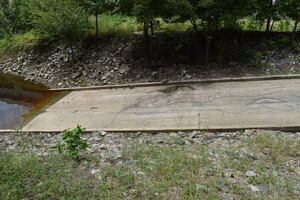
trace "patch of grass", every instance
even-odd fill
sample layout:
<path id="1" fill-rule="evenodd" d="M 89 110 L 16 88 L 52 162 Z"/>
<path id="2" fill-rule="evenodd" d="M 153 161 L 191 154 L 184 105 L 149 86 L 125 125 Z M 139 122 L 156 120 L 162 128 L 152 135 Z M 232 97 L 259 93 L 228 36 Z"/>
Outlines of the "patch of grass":
<path id="1" fill-rule="evenodd" d="M 72 159 L 63 155 L 37 156 L 29 154 L 8 153 L 0 152 L 0 195 L 2 199 L 125 199 L 223 199 L 223 194 L 233 196 L 237 199 L 297 199 L 293 177 L 286 177 L 282 172 L 287 163 L 276 162 L 272 159 L 265 159 L 269 154 L 259 157 L 266 149 L 271 149 L 278 154 L 285 157 L 299 158 L 297 141 L 276 135 L 265 134 L 256 136 L 236 146 L 225 146 L 221 145 L 211 146 L 200 144 L 180 145 L 176 143 L 170 144 L 132 144 L 123 151 L 122 157 L 111 160 L 110 165 L 100 165 L 101 159 L 85 159 L 93 169 L 98 169 L 99 173 L 92 175 L 91 168 L 85 164 L 76 162 Z M 257 193 L 253 192 L 249 189 L 249 184 L 259 187 L 261 191 Z M 248 170 L 255 171 L 258 176 L 248 177 L 244 174 Z M 265 192 L 261 187 L 267 188 Z"/>
<path id="2" fill-rule="evenodd" d="M 9 199 L 92 199 L 98 196 L 97 180 L 89 175 L 73 161 L 69 158 L 58 155 L 47 156 L 39 157 L 35 155 L 26 154 L 8 153 L 0 152 L 0 195 L 2 200 Z"/>
<path id="3" fill-rule="evenodd" d="M 3 38 L 5 39 L 0 40 L 0 57 L 2 57 L 10 54 L 15 53 L 22 51 L 29 50 L 33 48 L 37 45 L 40 38 L 36 35 L 31 32 L 27 32 L 29 33 L 22 34 L 18 34 L 11 37 Z"/>
<path id="4" fill-rule="evenodd" d="M 254 50 L 247 50 L 245 53 L 244 61 L 245 60 L 250 66 L 254 66 L 253 67 L 258 65 L 260 60 L 261 60 L 262 56 L 262 53 L 260 51 Z"/>
<path id="5" fill-rule="evenodd" d="M 299 138 L 295 138 L 295 140 L 290 139 L 286 137 L 283 135 L 277 136 L 273 134 L 269 133 L 265 133 L 254 137 L 248 140 L 247 144 L 250 149 L 255 152 L 261 152 L 265 154 L 272 160 L 276 162 L 283 162 L 290 158 L 295 158 L 300 157 L 300 140 Z"/>
<path id="6" fill-rule="evenodd" d="M 103 36 L 120 35 L 130 34 L 131 33 L 138 32 L 140 28 L 140 26 L 136 21 L 135 19 L 130 17 L 119 15 L 103 15 L 99 16 L 99 36 Z M 92 34 L 95 34 L 95 18 L 90 16 L 89 20 L 92 25 L 93 25 Z"/>
<path id="7" fill-rule="evenodd" d="M 170 32 L 185 31 L 191 28 L 192 28 L 192 26 L 189 22 L 183 23 L 169 23 L 161 22 L 161 27 L 159 29 L 163 31 Z"/>
<path id="8" fill-rule="evenodd" d="M 240 23 L 241 29 L 247 31 L 265 31 L 266 25 L 267 24 L 260 22 L 262 21 L 257 20 L 253 17 L 247 17 L 239 21 Z M 286 20 L 282 19 L 284 20 L 275 21 L 273 25 L 272 31 L 275 32 L 292 32 L 294 23 L 293 20 Z M 300 30 L 299 26 L 297 30 Z"/>
<path id="9" fill-rule="evenodd" d="M 209 181 L 205 178 L 208 170 L 212 168 L 212 166 L 203 148 L 198 148 L 197 151 L 192 154 L 184 148 L 177 146 L 172 147 L 168 146 L 149 145 L 147 146 L 138 146 L 127 151 L 125 157 L 127 161 L 134 160 L 137 164 L 134 169 L 143 173 L 143 176 L 137 176 L 133 196 L 139 194 L 143 194 L 142 199 L 169 199 L 173 197 L 177 199 L 218 199 L 219 197 L 216 190 L 211 187 L 213 180 Z M 203 191 L 200 187 L 200 185 L 204 185 L 207 190 Z"/>

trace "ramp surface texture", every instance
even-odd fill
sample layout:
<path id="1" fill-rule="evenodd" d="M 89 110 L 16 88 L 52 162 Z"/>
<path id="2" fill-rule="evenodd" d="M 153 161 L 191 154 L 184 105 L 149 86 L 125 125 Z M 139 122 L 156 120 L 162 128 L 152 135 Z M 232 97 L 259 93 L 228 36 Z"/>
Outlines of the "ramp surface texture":
<path id="1" fill-rule="evenodd" d="M 175 86 L 140 87 L 132 88 L 110 89 L 79 91 L 72 92 L 51 106 L 27 124 L 23 129 L 25 131 L 61 131 L 67 128 L 74 128 L 77 124 L 81 125 L 89 130 L 105 130 L 120 131 L 145 130 L 149 131 L 154 130 L 216 129 L 257 128 L 300 126 L 300 114 L 299 110 L 300 100 L 300 79 L 295 79 L 291 80 L 276 80 L 241 82 L 228 82 L 218 83 L 181 85 Z"/>

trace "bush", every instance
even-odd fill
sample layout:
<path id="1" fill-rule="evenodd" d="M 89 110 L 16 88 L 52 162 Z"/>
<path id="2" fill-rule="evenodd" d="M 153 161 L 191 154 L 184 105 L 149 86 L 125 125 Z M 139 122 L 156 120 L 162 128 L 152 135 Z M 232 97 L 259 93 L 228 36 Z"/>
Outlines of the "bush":
<path id="1" fill-rule="evenodd" d="M 32 28 L 30 20 L 31 12 L 31 0 L 26 1 L 18 0 L 14 0 L 14 3 L 10 6 L 8 5 L 8 1 L 2 0 L 0 3 L 0 39 L 6 36 L 10 36 L 14 34 L 23 33 L 28 31 Z"/>
<path id="2" fill-rule="evenodd" d="M 89 26 L 88 21 L 87 13 L 78 4 L 75 0 L 42 0 L 44 1 L 35 0 L 34 7 L 32 22 L 35 31 L 43 35 L 47 35 L 53 38 L 63 39 L 69 41 L 73 41 L 79 39 L 87 31 Z"/>

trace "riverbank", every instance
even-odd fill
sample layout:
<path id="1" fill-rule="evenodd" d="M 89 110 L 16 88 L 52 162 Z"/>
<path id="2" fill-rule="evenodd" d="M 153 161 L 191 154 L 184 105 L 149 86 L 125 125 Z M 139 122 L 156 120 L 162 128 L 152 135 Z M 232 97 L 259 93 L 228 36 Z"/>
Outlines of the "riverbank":
<path id="1" fill-rule="evenodd" d="M 218 38 L 216 38 L 212 47 L 211 60 L 208 65 L 204 63 L 204 59 L 205 53 L 204 49 L 203 39 L 195 36 L 190 32 L 180 32 L 178 33 L 157 33 L 154 38 L 153 55 L 150 61 L 143 55 L 143 37 L 139 34 L 132 34 L 124 36 L 117 36 L 111 37 L 106 40 L 101 40 L 88 39 L 74 46 L 74 55 L 71 55 L 71 49 L 64 45 L 59 45 L 55 47 L 40 47 L 0 61 L 0 73 L 8 73 L 20 76 L 28 80 L 35 82 L 42 83 L 52 88 L 73 87 L 94 86 L 135 83 L 146 82 L 192 80 L 215 78 L 245 77 L 254 76 L 299 74 L 300 70 L 299 41 L 293 44 L 294 47 L 291 47 L 288 33 L 239 32 L 233 37 L 227 40 L 223 53 L 218 52 Z"/>

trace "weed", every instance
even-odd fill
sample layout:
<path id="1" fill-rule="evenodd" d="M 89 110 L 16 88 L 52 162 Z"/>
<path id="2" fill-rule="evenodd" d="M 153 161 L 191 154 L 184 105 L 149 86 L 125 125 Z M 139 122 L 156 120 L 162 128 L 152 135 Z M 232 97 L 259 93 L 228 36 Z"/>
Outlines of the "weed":
<path id="1" fill-rule="evenodd" d="M 262 57 L 262 53 L 259 51 L 253 50 L 249 50 L 245 52 L 247 53 L 246 54 L 248 58 L 247 59 L 248 63 L 252 66 L 256 66 L 258 64 Z"/>
<path id="2" fill-rule="evenodd" d="M 74 157 L 78 158 L 79 154 L 81 150 L 85 150 L 89 147 L 88 143 L 82 140 L 81 136 L 83 136 L 84 130 L 81 126 L 78 125 L 75 129 L 71 130 L 65 130 L 62 135 L 62 140 L 63 138 L 64 143 L 59 143 L 57 146 L 57 148 L 61 154 L 62 153 L 64 149 L 66 152 L 67 153 Z"/>
<path id="3" fill-rule="evenodd" d="M 290 44 L 290 38 L 287 36 L 282 36 L 278 38 L 275 42 L 276 44 L 282 46 L 286 46 Z"/>

